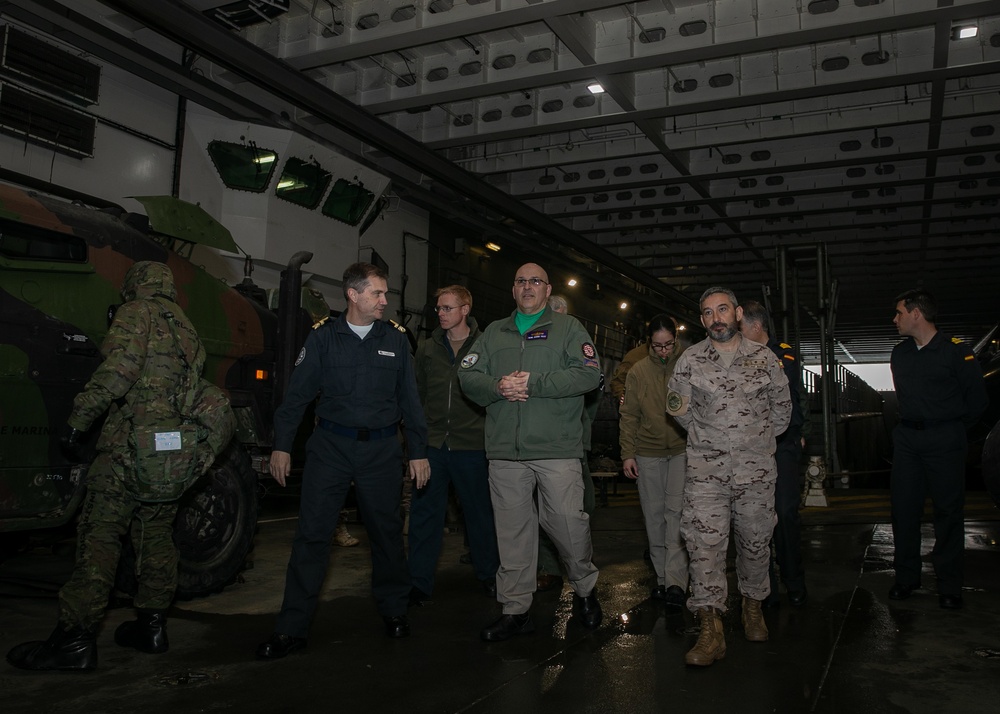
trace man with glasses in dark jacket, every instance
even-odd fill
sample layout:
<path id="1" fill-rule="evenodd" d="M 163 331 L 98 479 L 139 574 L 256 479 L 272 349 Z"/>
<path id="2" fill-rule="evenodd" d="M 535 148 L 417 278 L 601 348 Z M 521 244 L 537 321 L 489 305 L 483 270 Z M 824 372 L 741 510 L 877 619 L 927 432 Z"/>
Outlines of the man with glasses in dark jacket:
<path id="1" fill-rule="evenodd" d="M 485 592 L 494 597 L 496 593 L 496 576 L 499 560 L 489 488 L 488 464 L 484 444 L 485 410 L 467 398 L 461 391 L 458 376 L 461 362 L 481 333 L 471 313 L 473 299 L 468 289 L 460 285 L 452 285 L 437 290 L 435 311 L 440 325 L 418 348 L 415 361 L 418 390 L 428 424 L 428 456 L 432 477 L 425 487 L 415 491 L 411 500 L 409 526 L 409 566 L 412 583 L 410 605 L 420 605 L 433 594 L 434 575 L 441 549 L 450 483 L 454 485 L 461 503 L 474 571 Z"/>

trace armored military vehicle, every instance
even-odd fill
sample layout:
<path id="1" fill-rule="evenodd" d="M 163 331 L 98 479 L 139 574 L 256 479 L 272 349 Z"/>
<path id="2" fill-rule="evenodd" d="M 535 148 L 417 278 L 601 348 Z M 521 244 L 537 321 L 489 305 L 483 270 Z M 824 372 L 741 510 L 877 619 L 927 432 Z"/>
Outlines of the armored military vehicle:
<path id="1" fill-rule="evenodd" d="M 96 208 L 30 193 L 15 186 L 0 184 L 0 538 L 12 532 L 55 528 L 72 522 L 83 497 L 83 480 L 101 425 L 92 428 L 81 463 L 73 463 L 61 450 L 58 442 L 74 399 L 101 360 L 99 346 L 109 326 L 109 308 L 121 303 L 119 289 L 125 272 L 137 260 L 157 260 L 168 264 L 175 277 L 179 303 L 195 325 L 207 351 L 205 377 L 228 392 L 239 423 L 237 436 L 208 473 L 185 496 L 177 519 L 176 538 L 181 554 L 179 597 L 215 592 L 236 578 L 252 545 L 256 525 L 258 476 L 267 472 L 273 411 L 284 361 L 297 350 L 295 335 L 279 350 L 279 316 L 267 308 L 263 291 L 249 282 L 231 288 L 183 256 L 208 234 L 191 215 L 174 222 L 169 235 L 150 227 L 150 219 L 112 206 Z M 280 293 L 298 296 L 298 284 L 287 290 L 283 284 Z M 163 204 L 152 201 L 146 206 L 162 209 Z"/>

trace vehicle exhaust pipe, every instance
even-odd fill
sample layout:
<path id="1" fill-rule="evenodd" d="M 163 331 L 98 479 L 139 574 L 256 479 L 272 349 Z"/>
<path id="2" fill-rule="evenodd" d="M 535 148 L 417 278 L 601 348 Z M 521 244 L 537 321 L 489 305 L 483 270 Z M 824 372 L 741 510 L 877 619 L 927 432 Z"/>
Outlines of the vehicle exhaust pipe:
<path id="1" fill-rule="evenodd" d="M 293 254 L 281 276 L 278 306 L 277 358 L 275 368 L 275 382 L 274 405 L 279 406 L 283 401 L 297 354 L 305 340 L 303 321 L 300 314 L 302 278 L 301 266 L 312 259 L 313 252 L 301 251 Z"/>

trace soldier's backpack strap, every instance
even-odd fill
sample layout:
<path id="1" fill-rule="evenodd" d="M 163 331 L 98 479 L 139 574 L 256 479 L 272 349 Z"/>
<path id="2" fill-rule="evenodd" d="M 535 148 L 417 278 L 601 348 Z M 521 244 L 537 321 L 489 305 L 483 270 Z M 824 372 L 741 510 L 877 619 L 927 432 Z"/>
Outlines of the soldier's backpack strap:
<path id="1" fill-rule="evenodd" d="M 199 427 L 190 416 L 200 375 L 196 374 L 184 348 L 171 311 L 155 297 L 148 302 L 158 305 L 157 315 L 168 324 L 178 356 L 187 368 L 183 387 L 184 395 L 178 406 L 183 422 L 178 425 L 163 426 L 151 425 L 136 425 L 133 419 L 128 441 L 134 460 L 134 478 L 127 479 L 126 486 L 137 500 L 145 502 L 165 502 L 177 500 L 201 474 L 199 452 Z"/>
<path id="2" fill-rule="evenodd" d="M 179 410 L 185 425 L 192 425 L 196 427 L 197 451 L 195 478 L 208 470 L 218 455 L 227 447 L 235 434 L 236 426 L 236 418 L 231 408 L 229 399 L 225 392 L 198 374 L 188 359 L 172 313 L 164 313 L 178 349 L 180 358 L 188 368 L 189 383 L 184 397 L 179 404 Z"/>

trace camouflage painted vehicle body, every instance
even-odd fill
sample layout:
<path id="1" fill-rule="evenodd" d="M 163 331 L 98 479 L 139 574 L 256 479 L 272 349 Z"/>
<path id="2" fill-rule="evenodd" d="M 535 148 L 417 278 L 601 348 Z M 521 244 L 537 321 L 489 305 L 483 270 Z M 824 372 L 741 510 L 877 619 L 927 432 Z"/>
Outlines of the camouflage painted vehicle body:
<path id="1" fill-rule="evenodd" d="M 173 271 L 180 305 L 194 323 L 207 352 L 204 376 L 227 391 L 239 420 L 238 436 L 206 477 L 187 494 L 178 519 L 177 540 L 182 552 L 181 596 L 220 589 L 237 574 L 251 545 L 256 521 L 256 479 L 248 451 L 266 459 L 270 440 L 277 324 L 277 316 L 251 296 L 257 291 L 233 289 L 170 249 L 175 240 L 143 231 L 145 218 L 115 210 L 97 210 L 25 192 L 0 183 L 0 532 L 55 527 L 70 521 L 81 501 L 86 464 L 70 463 L 59 448 L 59 439 L 74 399 L 100 361 L 99 346 L 108 327 L 108 308 L 121 303 L 119 291 L 125 273 L 136 260 L 164 261 Z M 92 450 L 100 429 L 100 423 L 88 433 L 87 446 Z"/>

